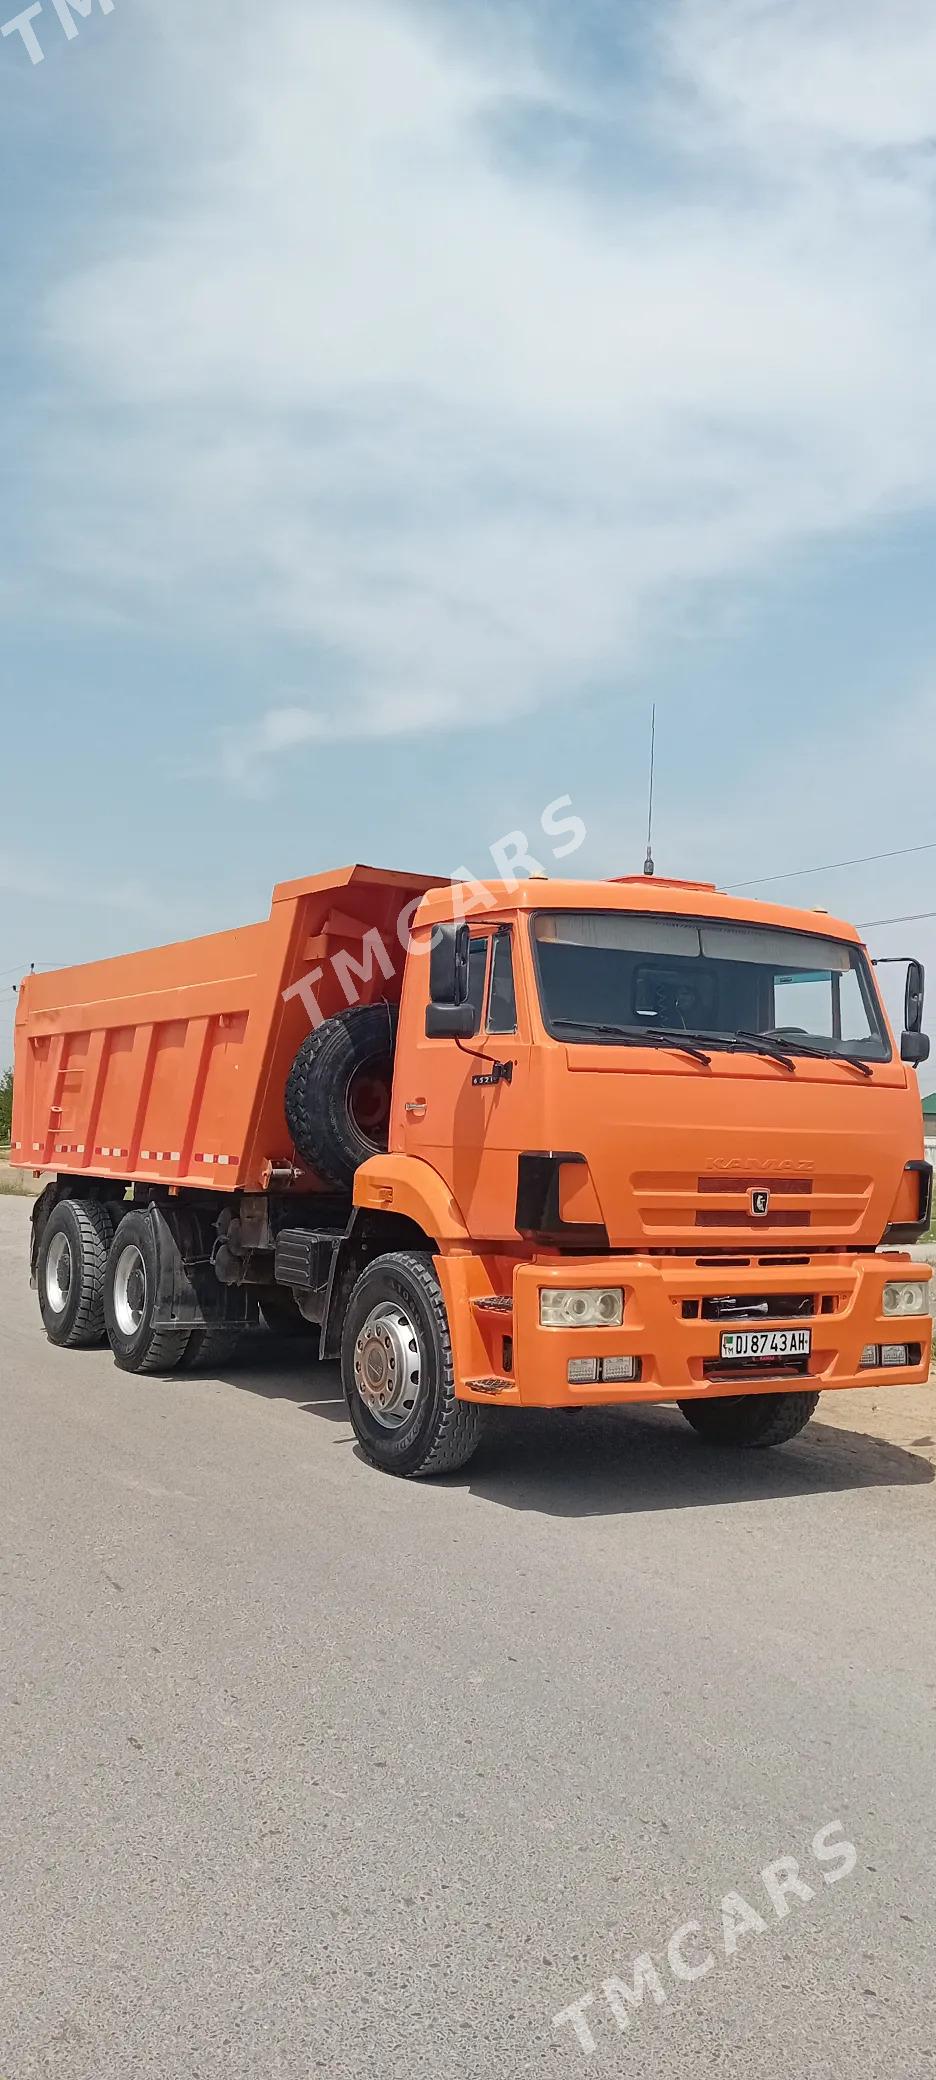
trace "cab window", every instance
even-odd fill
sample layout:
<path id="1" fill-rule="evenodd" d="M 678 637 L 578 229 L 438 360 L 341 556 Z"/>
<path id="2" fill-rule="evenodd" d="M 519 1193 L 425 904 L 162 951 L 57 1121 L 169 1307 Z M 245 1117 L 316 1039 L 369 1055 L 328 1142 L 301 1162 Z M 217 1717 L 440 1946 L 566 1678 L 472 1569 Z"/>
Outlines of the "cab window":
<path id="1" fill-rule="evenodd" d="M 512 948 L 512 934 L 505 928 L 494 936 L 488 1004 L 487 1031 L 493 1034 L 509 1034 L 517 1031 L 517 1015 Z"/>
<path id="2" fill-rule="evenodd" d="M 472 936 L 469 948 L 468 1001 L 471 1005 L 474 1013 L 474 1023 L 473 1030 L 476 1034 L 480 1027 L 485 995 L 485 986 L 490 939 L 486 936 L 480 937 Z"/>

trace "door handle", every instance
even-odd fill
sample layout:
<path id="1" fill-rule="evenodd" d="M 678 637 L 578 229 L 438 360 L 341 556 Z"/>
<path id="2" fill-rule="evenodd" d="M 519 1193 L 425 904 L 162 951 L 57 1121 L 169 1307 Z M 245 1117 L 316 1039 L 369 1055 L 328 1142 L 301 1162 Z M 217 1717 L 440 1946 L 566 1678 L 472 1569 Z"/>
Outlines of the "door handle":
<path id="1" fill-rule="evenodd" d="M 427 1102 L 423 1097 L 405 1102 L 404 1110 L 406 1114 L 416 1118 L 423 1118 L 427 1110 Z"/>

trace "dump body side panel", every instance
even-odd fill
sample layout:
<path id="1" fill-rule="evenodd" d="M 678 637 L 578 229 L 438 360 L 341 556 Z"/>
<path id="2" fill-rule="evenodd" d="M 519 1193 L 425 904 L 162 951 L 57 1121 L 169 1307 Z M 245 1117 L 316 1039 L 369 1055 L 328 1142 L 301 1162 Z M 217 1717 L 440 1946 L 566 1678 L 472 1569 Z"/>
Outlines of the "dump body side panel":
<path id="1" fill-rule="evenodd" d="M 277 888 L 267 922 L 25 980 L 17 1009 L 12 1162 L 22 1167 L 217 1190 L 263 1190 L 271 1164 L 294 1164 L 296 1191 L 315 1191 L 321 1181 L 295 1160 L 283 1114 L 283 1093 L 290 1064 L 310 1024 L 309 995 L 296 987 L 313 974 L 317 1015 L 328 1016 L 351 1001 L 399 998 L 404 955 L 398 924 L 401 911 L 431 884 L 424 878 L 353 867 Z"/>

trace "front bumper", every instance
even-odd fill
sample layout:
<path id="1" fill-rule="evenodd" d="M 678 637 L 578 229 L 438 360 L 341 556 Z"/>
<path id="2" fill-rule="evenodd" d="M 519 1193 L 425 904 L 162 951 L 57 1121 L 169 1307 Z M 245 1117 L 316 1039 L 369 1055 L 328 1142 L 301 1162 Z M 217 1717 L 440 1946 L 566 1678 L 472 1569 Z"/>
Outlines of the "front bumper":
<path id="1" fill-rule="evenodd" d="M 553 1407 L 678 1400 L 762 1392 L 908 1385 L 925 1381 L 929 1375 L 933 1324 L 928 1313 L 901 1318 L 882 1313 L 884 1283 L 897 1278 L 927 1284 L 931 1269 L 900 1255 L 850 1256 L 844 1252 L 786 1264 L 719 1265 L 672 1257 L 607 1257 L 524 1264 L 515 1269 L 513 1300 L 513 1375 L 504 1398 L 526 1406 Z M 734 1370 L 720 1361 L 723 1330 L 764 1327 L 764 1316 L 744 1317 L 743 1296 L 770 1301 L 770 1329 L 809 1327 L 813 1347 L 806 1359 L 764 1361 Z M 624 1327 L 556 1329 L 539 1326 L 539 1294 L 543 1286 L 623 1286 Z M 640 1360 L 640 1380 L 625 1384 L 569 1385 L 568 1364 L 572 1358 L 632 1356 Z M 918 1346 L 919 1361 L 891 1368 L 860 1368 L 863 1348 L 883 1343 Z M 726 1294 L 743 1303 L 730 1319 L 708 1320 L 700 1313 L 703 1303 Z M 810 1314 L 774 1312 L 784 1295 L 811 1298 Z"/>

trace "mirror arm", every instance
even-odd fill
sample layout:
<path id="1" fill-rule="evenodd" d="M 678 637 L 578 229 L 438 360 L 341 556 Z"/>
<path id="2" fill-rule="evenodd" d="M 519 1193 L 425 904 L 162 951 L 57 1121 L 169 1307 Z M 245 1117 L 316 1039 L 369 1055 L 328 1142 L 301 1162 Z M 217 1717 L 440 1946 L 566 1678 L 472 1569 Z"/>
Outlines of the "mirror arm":
<path id="1" fill-rule="evenodd" d="M 471 1045 L 470 1041 L 465 1041 L 460 1038 L 456 1038 L 456 1044 L 461 1051 L 475 1060 L 484 1060 L 499 1064 L 500 1057 L 488 1051 L 483 1045 L 476 1047 Z M 504 1036 L 508 1038 L 512 1036 Z"/>

